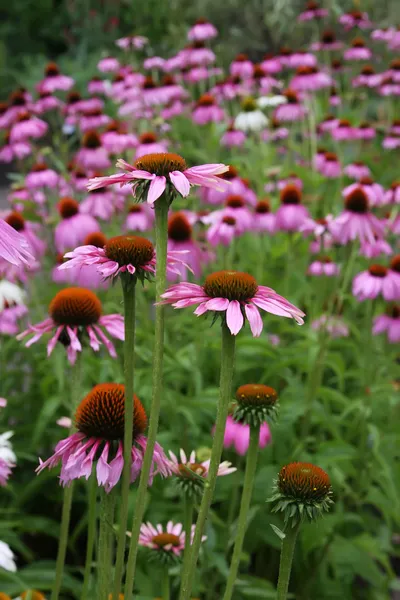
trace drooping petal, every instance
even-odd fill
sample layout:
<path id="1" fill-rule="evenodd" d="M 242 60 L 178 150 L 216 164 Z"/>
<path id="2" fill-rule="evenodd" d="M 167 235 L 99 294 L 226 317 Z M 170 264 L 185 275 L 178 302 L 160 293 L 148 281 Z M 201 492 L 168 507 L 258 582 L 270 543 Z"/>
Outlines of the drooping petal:
<path id="1" fill-rule="evenodd" d="M 253 337 L 259 337 L 263 329 L 263 323 L 259 312 L 256 306 L 249 304 L 245 304 L 245 313 L 248 320 Z"/>
<path id="2" fill-rule="evenodd" d="M 186 176 L 182 172 L 178 171 L 172 171 L 169 175 L 171 181 L 174 186 L 180 194 L 184 197 L 188 196 L 190 189 L 190 184 Z"/>
<path id="3" fill-rule="evenodd" d="M 227 325 L 232 335 L 236 335 L 241 329 L 243 325 L 244 321 L 243 315 L 242 315 L 240 303 L 236 300 L 232 300 L 229 304 L 226 315 L 226 319 Z"/>
<path id="4" fill-rule="evenodd" d="M 149 187 L 147 199 L 147 203 L 151 205 L 162 195 L 166 188 L 166 178 L 163 176 L 154 176 L 151 182 Z"/>

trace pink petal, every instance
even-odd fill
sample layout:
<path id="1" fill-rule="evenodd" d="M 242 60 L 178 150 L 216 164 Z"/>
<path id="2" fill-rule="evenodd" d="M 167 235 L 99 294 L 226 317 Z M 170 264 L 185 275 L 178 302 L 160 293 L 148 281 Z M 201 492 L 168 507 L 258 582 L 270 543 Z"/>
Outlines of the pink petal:
<path id="1" fill-rule="evenodd" d="M 190 189 L 190 184 L 186 176 L 182 172 L 178 171 L 172 171 L 169 175 L 171 181 L 174 186 L 180 194 L 184 197 L 188 196 Z"/>
<path id="2" fill-rule="evenodd" d="M 244 320 L 241 310 L 240 303 L 236 300 L 232 300 L 229 304 L 226 315 L 227 325 L 232 335 L 237 335 L 237 334 L 243 326 Z"/>
<path id="3" fill-rule="evenodd" d="M 250 328 L 254 337 L 259 337 L 263 329 L 263 323 L 259 312 L 256 306 L 249 304 L 245 304 L 245 310 L 246 316 L 249 322 Z"/>
<path id="4" fill-rule="evenodd" d="M 151 205 L 162 195 L 166 188 L 166 178 L 163 176 L 155 176 L 150 185 L 149 188 L 147 200 L 147 203 Z"/>

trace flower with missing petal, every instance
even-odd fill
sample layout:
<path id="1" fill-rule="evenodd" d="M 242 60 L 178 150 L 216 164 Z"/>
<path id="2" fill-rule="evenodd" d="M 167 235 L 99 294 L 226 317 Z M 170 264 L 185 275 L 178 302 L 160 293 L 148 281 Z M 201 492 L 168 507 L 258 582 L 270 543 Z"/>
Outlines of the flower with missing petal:
<path id="1" fill-rule="evenodd" d="M 149 522 L 141 524 L 139 539 L 139 545 L 149 548 L 152 551 L 150 557 L 156 559 L 165 564 L 169 564 L 181 558 L 185 547 L 185 533 L 183 530 L 183 526 L 180 522 L 175 524 L 169 520 L 165 529 L 159 524 L 155 527 Z M 191 533 L 191 541 L 193 541 L 196 526 L 192 524 Z M 202 541 L 206 541 L 206 536 L 202 536 Z"/>
<path id="2" fill-rule="evenodd" d="M 88 190 L 93 190 L 118 183 L 122 186 L 126 184 L 132 184 L 133 195 L 141 201 L 143 197 L 151 205 L 167 191 L 170 197 L 178 192 L 181 196 L 185 197 L 189 195 L 191 184 L 216 189 L 222 189 L 225 182 L 219 176 L 228 170 L 228 166 L 221 164 L 206 164 L 188 168 L 184 159 L 178 155 L 173 153 L 146 154 L 139 158 L 131 165 L 122 159 L 118 160 L 116 166 L 126 172 L 104 177 L 98 177 L 88 180 Z"/>
<path id="3" fill-rule="evenodd" d="M 262 331 L 263 325 L 259 309 L 276 315 L 295 319 L 298 324 L 303 324 L 304 313 L 270 288 L 263 286 L 259 286 L 254 277 L 246 273 L 231 271 L 220 271 L 212 274 L 207 277 L 203 286 L 185 282 L 171 286 L 162 296 L 162 304 L 171 304 L 176 308 L 184 308 L 194 305 L 199 304 L 194 313 L 197 317 L 209 311 L 219 313 L 225 320 L 232 335 L 237 335 L 244 325 L 246 318 L 249 322 L 253 337 L 259 337 Z"/>

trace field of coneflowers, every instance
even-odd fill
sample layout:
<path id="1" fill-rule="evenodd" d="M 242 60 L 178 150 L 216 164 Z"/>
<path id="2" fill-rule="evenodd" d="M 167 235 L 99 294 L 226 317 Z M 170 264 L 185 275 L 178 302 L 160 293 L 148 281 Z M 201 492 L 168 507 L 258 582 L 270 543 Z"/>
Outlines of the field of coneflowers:
<path id="1" fill-rule="evenodd" d="M 98 61 L 96 75 L 82 63 L 79 78 L 51 61 L 31 87 L 16 88 L 0 105 L 0 159 L 9 175 L 8 205 L 0 214 L 0 600 L 391 600 L 400 589 L 400 180 L 400 31 L 395 23 L 383 29 L 360 7 L 340 14 L 312 1 L 296 17 L 304 47 L 285 46 L 255 62 L 245 54 L 232 55 L 228 64 L 215 51 L 219 30 L 201 17 L 187 29 L 187 39 L 177 39 L 175 52 L 158 57 L 145 35 L 117 36 L 112 51 Z"/>

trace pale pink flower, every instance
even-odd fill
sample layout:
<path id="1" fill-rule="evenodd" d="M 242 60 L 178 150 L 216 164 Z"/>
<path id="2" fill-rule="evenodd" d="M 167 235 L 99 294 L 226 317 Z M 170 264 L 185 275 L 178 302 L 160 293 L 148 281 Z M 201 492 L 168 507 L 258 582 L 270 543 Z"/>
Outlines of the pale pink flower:
<path id="1" fill-rule="evenodd" d="M 253 64 L 248 58 L 246 54 L 239 54 L 231 64 L 229 69 L 232 76 L 238 76 L 243 79 L 247 79 L 252 77 L 253 73 Z"/>
<path id="2" fill-rule="evenodd" d="M 386 301 L 400 300 L 400 274 L 393 271 L 384 266 L 375 264 L 370 266 L 368 270 L 360 273 L 353 279 L 352 291 L 353 295 L 360 301 L 368 299 L 374 299 L 381 294 Z"/>
<path id="3" fill-rule="evenodd" d="M 25 180 L 25 186 L 30 190 L 41 188 L 46 188 L 53 189 L 57 188 L 60 182 L 60 175 L 54 170 L 50 168 L 43 162 L 38 162 L 32 167 L 30 172 L 26 175 Z"/>
<path id="4" fill-rule="evenodd" d="M 362 241 L 360 248 L 360 254 L 365 257 L 370 259 L 382 255 L 380 254 L 390 255 L 394 252 L 391 247 L 387 241 L 383 239 L 377 239 L 372 243 L 368 241 Z"/>
<path id="5" fill-rule="evenodd" d="M 329 11 L 326 9 L 319 6 L 317 2 L 309 1 L 306 5 L 305 11 L 299 14 L 298 21 L 302 22 L 322 19 L 329 15 Z"/>
<path id="6" fill-rule="evenodd" d="M 204 125 L 208 123 L 215 122 L 222 122 L 225 118 L 225 113 L 223 109 L 217 104 L 215 98 L 210 94 L 203 94 L 199 99 L 196 104 L 192 113 L 192 118 L 195 123 L 199 125 Z"/>
<path id="7" fill-rule="evenodd" d="M 27 113 L 23 113 L 18 118 L 17 122 L 12 125 L 10 133 L 10 142 L 13 143 L 25 141 L 31 138 L 36 139 L 43 137 L 46 133 L 48 129 L 48 124 L 44 121 Z"/>
<path id="8" fill-rule="evenodd" d="M 31 334 L 34 334 L 25 345 L 29 347 L 40 339 L 44 334 L 49 333 L 53 334 L 47 345 L 47 355 L 50 356 L 59 341 L 66 348 L 68 360 L 72 365 L 76 361 L 77 353 L 82 351 L 82 342 L 87 340 L 94 351 L 98 351 L 103 343 L 111 356 L 116 359 L 117 354 L 114 346 L 103 330 L 113 337 L 124 341 L 124 319 L 120 314 L 102 315 L 102 306 L 98 298 L 91 290 L 78 287 L 71 287 L 62 290 L 56 294 L 49 307 L 50 317 L 35 325 L 31 325 L 16 337 L 20 340 Z"/>
<path id="9" fill-rule="evenodd" d="M 82 243 L 89 234 L 100 231 L 100 226 L 94 217 L 88 214 L 79 213 L 79 204 L 72 198 L 65 197 L 60 200 L 58 207 L 59 212 L 62 219 L 56 226 L 54 232 L 55 245 L 58 252 L 64 252 L 69 249 L 77 246 Z"/>
<path id="10" fill-rule="evenodd" d="M 388 308 L 387 314 L 377 316 L 374 320 L 372 332 L 375 335 L 385 332 L 390 343 L 400 343 L 400 307 L 398 304 Z"/>
<path id="11" fill-rule="evenodd" d="M 36 101 L 33 106 L 33 111 L 37 114 L 43 114 L 50 111 L 57 109 L 61 109 L 64 105 L 64 104 L 60 99 L 53 95 L 49 92 L 41 92 L 39 97 Z"/>
<path id="12" fill-rule="evenodd" d="M 235 421 L 230 414 L 227 418 L 224 437 L 224 447 L 228 449 L 232 447 L 240 456 L 245 456 L 248 450 L 250 439 L 250 426 L 247 424 L 243 424 Z M 259 440 L 259 448 L 262 449 L 271 443 L 272 439 L 271 433 L 267 423 L 262 423 L 260 427 Z"/>
<path id="13" fill-rule="evenodd" d="M 348 13 L 344 13 L 344 14 L 340 16 L 339 21 L 344 27 L 347 30 L 349 30 L 356 27 L 362 29 L 370 29 L 373 25 L 369 18 L 368 14 L 366 12 L 362 12 L 358 10 L 355 10 Z"/>
<path id="14" fill-rule="evenodd" d="M 124 426 L 125 387 L 119 384 L 103 383 L 95 386 L 80 403 L 75 414 L 75 424 L 78 431 L 57 444 L 53 455 L 44 462 L 40 460 L 40 464 L 35 472 L 40 473 L 46 468 L 52 469 L 62 462 L 60 479 L 62 486 L 69 486 L 73 480 L 85 477 L 95 476 L 93 472 L 94 463 L 98 485 L 104 487 L 108 494 L 120 480 L 124 464 L 124 450 L 123 446 Z M 143 435 L 147 426 L 147 416 L 140 400 L 134 394 L 134 423 L 133 442 L 131 452 L 132 462 L 130 472 L 130 482 L 134 482 L 140 474 L 148 439 Z M 152 484 L 154 476 L 159 473 L 164 478 L 171 474 L 169 462 L 161 446 L 156 442 L 154 450 L 148 484 Z M 115 454 L 109 461 L 109 453 Z"/>
<path id="15" fill-rule="evenodd" d="M 391 184 L 390 189 L 389 189 L 385 192 L 384 196 L 384 200 L 383 204 L 400 204 L 400 181 L 395 181 Z"/>
<path id="16" fill-rule="evenodd" d="M 88 89 L 89 94 L 105 94 L 107 90 L 107 84 L 106 80 L 103 80 L 99 77 L 93 77 L 88 83 L 87 89 Z"/>
<path id="17" fill-rule="evenodd" d="M 323 159 L 317 169 L 321 174 L 328 178 L 339 178 L 341 175 L 341 165 L 339 160 L 337 154 L 330 152 L 324 152 Z"/>
<path id="18" fill-rule="evenodd" d="M 79 212 L 82 214 L 88 214 L 97 219 L 109 221 L 116 211 L 116 207 L 114 193 L 111 191 L 102 189 L 98 190 L 95 190 L 89 193 L 81 202 L 79 206 Z"/>
<path id="19" fill-rule="evenodd" d="M 299 231 L 304 222 L 309 216 L 309 211 L 305 206 L 301 204 L 301 189 L 293 184 L 288 184 L 281 190 L 280 195 L 281 204 L 276 212 L 276 230 L 286 231 L 290 232 L 295 231 Z"/>
<path id="20" fill-rule="evenodd" d="M 97 66 L 98 70 L 99 70 L 104 73 L 112 73 L 118 71 L 120 67 L 120 64 L 118 60 L 114 57 L 105 57 L 98 62 Z"/>
<path id="21" fill-rule="evenodd" d="M 258 202 L 254 210 L 252 230 L 259 232 L 266 232 L 270 234 L 275 233 L 276 229 L 276 218 L 275 214 L 271 212 L 270 202 L 266 199 Z"/>
<path id="22" fill-rule="evenodd" d="M 339 274 L 340 270 L 339 266 L 333 262 L 329 257 L 320 257 L 319 259 L 311 263 L 307 271 L 308 274 L 314 276 L 326 276 L 330 277 L 335 276 Z"/>
<path id="23" fill-rule="evenodd" d="M 341 316 L 331 315 L 322 315 L 318 319 L 314 320 L 311 324 L 312 329 L 319 331 L 323 331 L 328 333 L 330 337 L 334 338 L 349 337 L 349 328 L 348 326 Z"/>
<path id="24" fill-rule="evenodd" d="M 148 204 L 152 205 L 166 190 L 173 193 L 177 192 L 184 197 L 189 195 L 191 185 L 198 185 L 215 189 L 223 188 L 225 182 L 218 176 L 228 170 L 228 166 L 221 164 L 208 164 L 187 168 L 185 160 L 178 155 L 170 153 L 146 155 L 135 161 L 133 166 L 122 159 L 118 160 L 116 166 L 127 172 L 115 174 L 107 177 L 100 177 L 89 180 L 88 189 L 92 190 L 117 183 L 123 185 L 132 183 L 132 192 L 135 197 L 145 197 Z"/>
<path id="25" fill-rule="evenodd" d="M 162 304 L 171 304 L 176 308 L 183 308 L 197 304 L 199 305 L 193 313 L 198 317 L 209 311 L 220 313 L 222 318 L 226 319 L 226 323 L 232 335 L 237 335 L 244 325 L 246 319 L 249 322 L 253 337 L 259 337 L 262 331 L 263 325 L 259 309 L 276 315 L 295 319 L 298 324 L 303 324 L 304 313 L 270 288 L 259 286 L 254 278 L 249 274 L 233 271 L 222 271 L 211 274 L 206 278 L 204 286 L 184 282 L 171 286 L 162 296 Z"/>
<path id="26" fill-rule="evenodd" d="M 20 329 L 19 320 L 23 318 L 28 312 L 27 306 L 21 304 L 19 305 L 12 305 L 0 311 L 0 334 L 12 336 L 17 334 Z"/>
<path id="27" fill-rule="evenodd" d="M 213 220 L 206 233 L 206 239 L 212 247 L 221 244 L 225 246 L 229 246 L 234 238 L 240 235 L 242 231 L 242 229 L 233 216 L 220 216 L 220 218 Z"/>
<path id="28" fill-rule="evenodd" d="M 346 119 L 340 119 L 336 127 L 331 129 L 330 131 L 333 138 L 339 141 L 348 140 L 354 140 L 358 139 L 357 135 L 357 131 L 355 127 L 351 125 L 351 123 Z"/>
<path id="29" fill-rule="evenodd" d="M 347 195 L 345 202 L 345 210 L 337 217 L 332 220 L 329 224 L 329 231 L 339 243 L 345 244 L 358 238 L 362 242 L 364 241 L 375 242 L 376 238 L 381 239 L 384 235 L 385 224 L 370 212 L 368 197 L 362 187 L 358 186 L 351 193 Z"/>
<path id="30" fill-rule="evenodd" d="M 365 46 L 365 44 L 362 39 L 358 38 L 352 42 L 351 47 L 345 50 L 343 56 L 345 60 L 352 61 L 357 61 L 370 60 L 372 56 L 371 50 Z"/>
<path id="31" fill-rule="evenodd" d="M 56 422 L 58 426 L 68 429 L 70 429 L 72 425 L 72 420 L 70 417 L 62 416 L 64 417 L 60 417 Z"/>
<path id="32" fill-rule="evenodd" d="M 237 130 L 232 126 L 230 126 L 221 137 L 221 145 L 225 146 L 229 148 L 234 147 L 242 147 L 246 139 L 246 135 L 243 131 Z"/>
<path id="33" fill-rule="evenodd" d="M 168 225 L 168 250 L 172 256 L 175 253 L 184 253 L 184 257 L 185 263 L 178 265 L 175 273 L 170 272 L 167 280 L 172 281 L 186 279 L 188 275 L 188 267 L 197 279 L 201 274 L 202 268 L 209 260 L 209 255 L 193 237 L 193 230 L 189 220 L 183 212 L 179 211 L 170 215 Z"/>
<path id="34" fill-rule="evenodd" d="M 168 556 L 179 558 L 183 555 L 186 535 L 182 524 L 169 521 L 164 529 L 160 523 L 155 526 L 148 522 L 141 525 L 138 543 L 142 546 L 164 555 L 162 560 L 166 560 Z M 196 528 L 195 523 L 191 527 L 191 542 L 193 541 Z M 207 540 L 206 536 L 202 536 L 202 541 Z"/>
<path id="35" fill-rule="evenodd" d="M 78 166 L 88 170 L 101 170 L 106 169 L 111 166 L 111 162 L 109 158 L 109 154 L 105 147 L 102 146 L 101 138 L 97 132 L 93 130 L 85 131 L 82 142 L 82 146 L 75 155 L 74 159 Z"/>
<path id="36" fill-rule="evenodd" d="M 156 135 L 152 132 L 148 132 L 141 135 L 136 149 L 135 156 L 136 160 L 148 154 L 167 153 L 168 142 L 165 140 L 158 140 Z"/>
<path id="37" fill-rule="evenodd" d="M 125 50 L 132 49 L 142 49 L 148 42 L 148 38 L 141 36 L 128 36 L 116 40 L 116 45 L 121 48 Z"/>
<path id="38" fill-rule="evenodd" d="M 375 182 L 369 177 L 362 177 L 359 181 L 352 184 L 343 189 L 342 196 L 346 199 L 351 196 L 353 192 L 362 189 L 368 199 L 369 205 L 373 207 L 376 206 L 381 206 L 386 204 L 386 199 L 384 187 L 379 184 Z"/>
<path id="39" fill-rule="evenodd" d="M 291 122 L 300 121 L 304 119 L 307 113 L 307 109 L 301 102 L 299 97 L 296 92 L 296 91 L 288 89 L 283 94 L 287 101 L 286 103 L 279 106 L 275 109 L 274 116 L 278 121 L 287 122 Z"/>
<path id="40" fill-rule="evenodd" d="M 74 85 L 74 81 L 71 77 L 61 74 L 58 66 L 54 63 L 49 63 L 45 69 L 45 78 L 38 83 L 37 88 L 39 92 L 44 93 L 52 93 L 58 90 L 67 91 Z"/>
<path id="41" fill-rule="evenodd" d="M 149 205 L 145 204 L 132 204 L 128 209 L 128 214 L 125 222 L 124 229 L 128 231 L 141 231 L 141 232 L 150 230 L 153 226 L 154 222 L 154 211 Z"/>
<path id="42" fill-rule="evenodd" d="M 16 142 L 12 143 L 10 140 L 10 136 L 6 134 L 5 142 L 0 151 L 0 162 L 6 163 L 10 163 L 16 160 L 21 160 L 32 154 L 32 147 L 29 142 L 25 141 Z"/>
<path id="43" fill-rule="evenodd" d="M 195 473 L 199 476 L 206 479 L 208 475 L 210 463 L 210 460 L 200 461 L 196 455 L 196 451 L 193 450 L 188 456 L 183 449 L 180 449 L 179 458 L 171 451 L 169 451 L 170 461 L 170 467 L 172 472 L 179 477 L 186 477 L 186 469 Z M 231 463 L 227 461 L 223 461 L 218 468 L 217 476 L 225 476 L 233 473 L 237 471 L 236 467 L 232 467 Z"/>
<path id="44" fill-rule="evenodd" d="M 297 92 L 306 92 L 315 91 L 332 86 L 332 78 L 326 73 L 319 71 L 316 67 L 312 66 L 310 67 L 299 67 L 290 83 L 290 88 Z"/>
<path id="45" fill-rule="evenodd" d="M 204 19 L 199 18 L 195 23 L 188 31 L 188 39 L 191 41 L 204 41 L 215 38 L 218 34 L 217 29 L 211 23 Z"/>
<path id="46" fill-rule="evenodd" d="M 358 181 L 363 178 L 370 177 L 371 173 L 368 166 L 361 162 L 354 162 L 343 168 L 343 173 L 349 177 Z"/>

